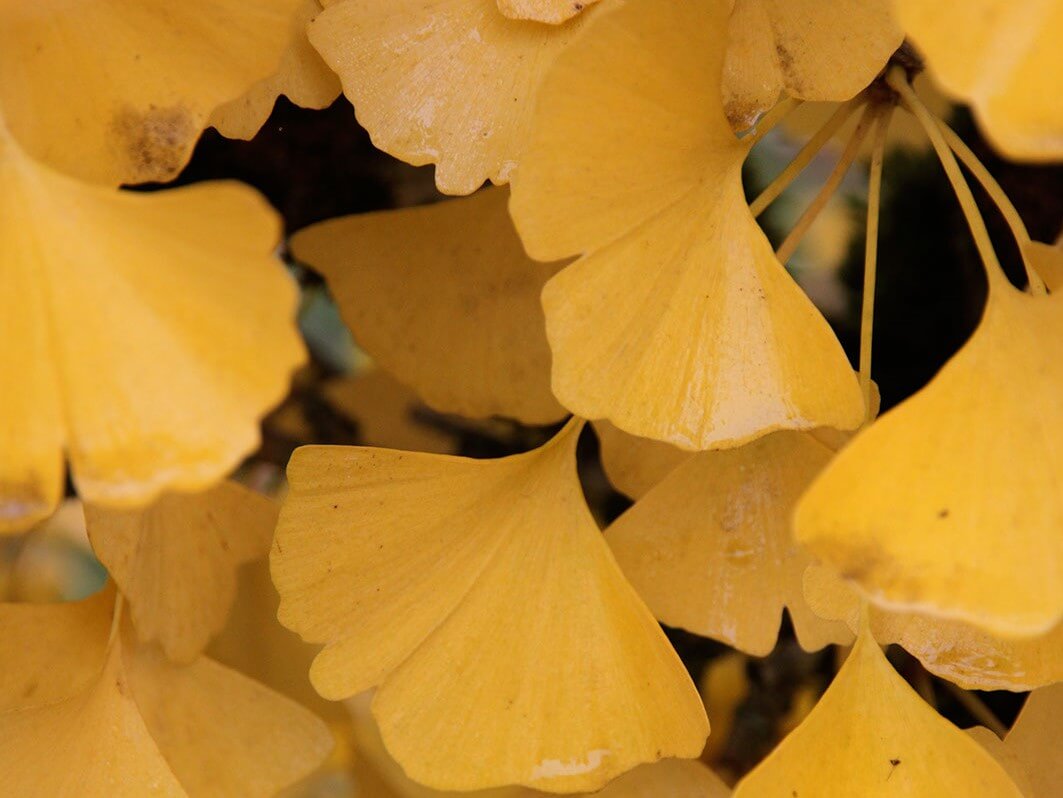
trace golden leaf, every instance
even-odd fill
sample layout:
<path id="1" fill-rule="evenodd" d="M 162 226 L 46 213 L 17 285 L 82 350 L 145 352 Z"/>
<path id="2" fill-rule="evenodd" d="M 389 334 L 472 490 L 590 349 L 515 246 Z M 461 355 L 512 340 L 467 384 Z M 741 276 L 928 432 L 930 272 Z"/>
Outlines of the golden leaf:
<path id="1" fill-rule="evenodd" d="M 183 168 L 214 107 L 239 97 L 275 69 L 288 42 L 292 19 L 303 0 L 258 0 L 253 4 L 231 0 L 187 0 L 178 4 L 155 0 L 103 0 L 77 4 L 48 0 L 43 3 L 6 3 L 0 14 L 0 108 L 9 128 L 32 155 L 78 177 L 113 185 L 170 180 Z"/>
<path id="2" fill-rule="evenodd" d="M 819 619 L 805 604 L 801 577 L 811 560 L 791 538 L 790 521 L 794 504 L 812 479 L 830 460 L 834 452 L 806 433 L 786 431 L 772 434 L 737 449 L 697 453 L 673 470 L 606 530 L 605 537 L 625 575 L 661 622 L 718 640 L 753 655 L 764 656 L 774 649 L 784 606 L 788 609 L 800 644 L 809 651 L 833 643 L 849 643 L 853 637 L 843 623 Z"/>
<path id="3" fill-rule="evenodd" d="M 616 489 L 633 499 L 638 499 L 661 481 L 678 466 L 694 455 L 667 443 L 647 438 L 641 438 L 624 432 L 607 421 L 594 421 L 593 426 L 599 440 L 602 465 L 609 480 Z"/>
<path id="4" fill-rule="evenodd" d="M 269 550 L 278 510 L 274 501 L 234 482 L 228 481 L 202 493 L 167 493 L 147 508 L 127 510 L 85 505 L 88 530 L 93 549 L 129 603 L 136 632 L 142 641 L 158 641 L 171 661 L 185 663 L 193 661 L 225 624 L 236 590 L 236 569 L 243 563 L 265 556 Z"/>
<path id="5" fill-rule="evenodd" d="M 0 605 L 0 611 L 21 626 L 44 631 L 44 639 L 4 658 L 7 685 L 25 684 L 35 679 L 48 679 L 48 686 L 35 691 L 33 704 L 24 695 L 12 704 L 9 695 L 0 695 L 5 711 L 0 716 L 0 793 L 25 798 L 141 796 L 268 796 L 312 770 L 327 755 L 332 739 L 323 723 L 303 708 L 240 675 L 202 657 L 189 666 L 175 666 L 151 650 L 134 646 L 130 636 L 107 644 L 112 603 L 108 591 L 83 603 L 53 606 L 49 617 L 21 605 Z M 40 668 L 41 658 L 33 650 L 47 646 L 48 654 L 68 656 L 78 669 Z M 53 622 L 54 628 L 42 630 L 41 621 Z"/>
<path id="6" fill-rule="evenodd" d="M 533 136 L 514 181 L 511 210 L 529 254 L 543 261 L 585 255 L 548 282 L 542 295 L 553 358 L 552 389 L 563 405 L 584 418 L 607 419 L 626 432 L 692 449 L 732 447 L 775 430 L 829 426 L 850 430 L 862 421 L 864 410 L 856 379 L 830 327 L 777 260 L 745 204 L 740 171 L 750 145 L 733 137 L 718 95 L 727 7 L 709 0 L 637 0 L 591 20 L 587 33 L 560 56 L 540 91 Z"/>
<path id="7" fill-rule="evenodd" d="M 795 518 L 796 537 L 880 606 L 963 620 L 1003 637 L 1036 635 L 1050 630 L 1063 616 L 1063 496 L 1057 476 L 1063 471 L 1063 424 L 1057 407 L 1063 391 L 1063 296 L 1035 297 L 1021 293 L 995 276 L 982 320 L 972 337 L 927 386 L 865 430 L 821 474 L 798 505 Z"/>
<path id="8" fill-rule="evenodd" d="M 763 112 L 775 104 L 781 93 L 804 100 L 841 101 L 852 98 L 866 87 L 885 66 L 892 53 L 901 45 L 904 35 L 892 12 L 892 0 L 836 0 L 827 4 L 817 0 L 735 0 L 727 31 L 727 45 L 723 76 L 724 107 L 734 130 L 743 130 L 752 126 Z"/>
<path id="9" fill-rule="evenodd" d="M 531 20 L 556 25 L 564 22 L 582 12 L 585 8 L 599 0 L 497 0 L 499 11 L 508 18 L 520 20 Z"/>
<path id="10" fill-rule="evenodd" d="M 5 373 L 19 375 L 19 389 L 0 392 L 0 533 L 21 530 L 53 510 L 61 493 L 65 447 L 80 496 L 94 503 L 127 506 L 145 504 L 164 489 L 196 490 L 216 482 L 259 443 L 258 419 L 286 393 L 289 374 L 305 355 L 293 318 L 298 292 L 272 251 L 279 235 L 277 216 L 251 188 L 229 183 L 204 184 L 160 193 L 123 192 L 77 182 L 28 159 L 0 126 L 0 286 L 0 309 L 5 331 L 0 364 Z"/>
<path id="11" fill-rule="evenodd" d="M 1047 161 L 1058 160 L 1063 154 L 1063 105 L 1055 100 L 1058 76 L 1063 73 L 1063 52 L 1058 45 L 1063 36 L 1063 5 L 1053 0 L 896 0 L 896 11 L 905 30 L 927 58 L 929 71 L 947 94 L 971 105 L 989 139 L 1008 157 Z"/>
<path id="12" fill-rule="evenodd" d="M 822 698 L 805 719 L 781 744 L 737 785 L 734 798 L 773 798 L 796 795 L 830 798 L 905 796 L 932 798 L 949 795 L 1001 798 L 1020 798 L 1021 794 L 998 763 L 977 744 L 930 708 L 891 667 L 868 630 L 864 629 L 849 657 Z"/>
<path id="13" fill-rule="evenodd" d="M 306 25 L 322 10 L 318 0 L 304 0 L 300 12 L 293 16 L 289 28 L 289 43 L 279 67 L 273 74 L 259 81 L 241 97 L 215 108 L 208 123 L 228 138 L 249 140 L 257 133 L 269 116 L 278 97 L 283 95 L 296 105 L 305 108 L 320 109 L 329 106 L 340 93 L 339 81 L 310 44 L 306 32 Z"/>
<path id="14" fill-rule="evenodd" d="M 0 646 L 0 712 L 23 707 L 55 703 L 85 689 L 98 677 L 100 664 L 104 659 L 108 632 L 111 625 L 110 613 L 115 601 L 114 589 L 109 587 L 82 601 L 44 604 L 24 603 L 0 603 L 0 627 L 3 631 L 4 646 Z"/>
<path id="15" fill-rule="evenodd" d="M 931 672 L 968 690 L 1028 690 L 1063 680 L 1063 622 L 1041 636 L 1006 640 L 965 622 L 908 612 L 895 612 L 872 606 L 869 610 L 871 628 L 876 639 L 884 644 L 897 643 L 913 655 Z M 859 595 L 828 567 L 814 564 L 804 574 L 804 588 L 806 599 L 813 612 L 826 619 L 846 622 L 854 632 L 857 628 L 860 605 Z"/>
<path id="16" fill-rule="evenodd" d="M 504 189 L 490 189 L 469 197 L 421 207 L 331 219 L 299 232 L 291 239 L 294 255 L 325 276 L 344 318 L 358 343 L 383 368 L 414 389 L 437 411 L 475 417 L 508 416 L 530 424 L 549 424 L 567 415 L 550 391 L 550 356 L 540 299 L 542 286 L 559 268 L 529 260 L 509 220 Z"/>
<path id="17" fill-rule="evenodd" d="M 361 448 L 305 447 L 296 451 L 288 470 L 291 492 L 283 507 L 271 557 L 273 578 L 281 595 L 280 621 L 309 641 L 327 644 L 312 666 L 311 680 L 322 695 L 338 700 L 379 684 L 373 707 L 388 748 L 412 779 L 435 788 L 468 790 L 518 783 L 554 792 L 593 791 L 634 765 L 668 756 L 697 756 L 708 732 L 703 707 L 683 667 L 645 606 L 621 575 L 584 502 L 575 470 L 575 447 L 581 423 L 574 422 L 541 449 L 497 460 L 480 460 Z"/>
<path id="18" fill-rule="evenodd" d="M 542 798 L 546 793 L 523 787 L 506 787 L 469 793 L 442 792 L 425 787 L 410 780 L 386 751 L 375 721 L 370 711 L 371 691 L 357 695 L 346 702 L 351 714 L 358 752 L 384 786 L 379 798 L 440 798 L 463 795 L 473 798 Z M 731 791 L 709 768 L 695 760 L 664 759 L 654 763 L 642 765 L 612 781 L 594 795 L 604 798 L 727 798 Z"/>
<path id="19" fill-rule="evenodd" d="M 393 0 L 383 5 L 375 0 L 346 0 L 325 3 L 327 9 L 308 26 L 309 40 L 341 80 L 345 94 L 354 105 L 359 122 L 369 131 L 375 146 L 413 165 L 436 164 L 436 183 L 440 191 L 451 194 L 470 194 L 487 180 L 504 184 L 520 159 L 526 143 L 535 96 L 543 76 L 575 35 L 591 10 L 562 26 L 548 26 L 505 18 L 492 0 Z"/>

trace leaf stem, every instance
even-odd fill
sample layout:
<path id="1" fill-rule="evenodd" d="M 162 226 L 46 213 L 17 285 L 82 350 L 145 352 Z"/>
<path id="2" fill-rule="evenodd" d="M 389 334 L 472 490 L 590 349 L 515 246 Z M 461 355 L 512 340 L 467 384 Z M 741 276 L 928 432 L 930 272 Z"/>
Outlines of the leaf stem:
<path id="1" fill-rule="evenodd" d="M 768 111 L 764 115 L 755 126 L 753 131 L 741 140 L 751 148 L 760 141 L 791 112 L 801 105 L 803 101 L 799 99 L 789 97 L 778 103 Z"/>
<path id="2" fill-rule="evenodd" d="M 984 266 L 991 289 L 1004 285 L 1010 285 L 998 260 L 982 216 L 956 159 L 935 119 L 911 88 L 902 69 L 893 69 L 886 77 L 887 83 L 898 92 L 905 108 L 915 115 L 931 142 L 952 186 L 972 234 Z"/>
<path id="3" fill-rule="evenodd" d="M 938 119 L 937 124 L 949 146 L 962 163 L 980 184 L 1000 211 L 1018 244 L 1026 273 L 1031 293 L 1035 295 L 1043 295 L 1047 294 L 1044 282 L 1029 261 L 1026 245 L 1032 241 L 1021 217 L 1011 201 L 998 182 L 970 148 L 943 120 Z"/>
<path id="4" fill-rule="evenodd" d="M 859 380 L 864 400 L 869 416 L 871 411 L 871 373 L 875 294 L 877 273 L 877 259 L 882 173 L 886 139 L 894 108 L 891 104 L 880 112 L 877 118 L 869 176 L 865 245 L 864 279 L 861 314 L 859 368 Z"/>
<path id="5" fill-rule="evenodd" d="M 858 154 L 863 143 L 878 112 L 875 107 L 868 106 L 864 110 L 856 127 L 835 167 L 813 201 L 805 210 L 776 252 L 777 257 L 784 265 L 792 256 L 810 227 L 837 190 Z"/>
<path id="6" fill-rule="evenodd" d="M 1003 738 L 1008 732 L 1007 728 L 984 702 L 970 691 L 965 690 L 950 682 L 944 680 L 945 687 L 957 700 L 972 717 L 984 726 L 994 732 L 998 737 Z"/>
<path id="7" fill-rule="evenodd" d="M 865 100 L 861 95 L 844 104 L 840 105 L 824 125 L 811 137 L 788 165 L 755 199 L 750 205 L 750 210 L 754 218 L 758 216 L 783 193 L 841 127 L 845 124 L 855 111 L 864 104 Z"/>

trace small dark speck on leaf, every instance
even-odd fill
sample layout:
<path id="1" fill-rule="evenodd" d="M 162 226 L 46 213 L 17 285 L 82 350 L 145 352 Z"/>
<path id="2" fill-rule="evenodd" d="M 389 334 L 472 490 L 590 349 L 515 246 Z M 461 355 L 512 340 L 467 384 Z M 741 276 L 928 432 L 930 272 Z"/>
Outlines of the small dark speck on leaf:
<path id="1" fill-rule="evenodd" d="M 938 518 L 943 519 L 948 518 L 949 514 L 949 509 L 945 508 L 938 511 Z"/>

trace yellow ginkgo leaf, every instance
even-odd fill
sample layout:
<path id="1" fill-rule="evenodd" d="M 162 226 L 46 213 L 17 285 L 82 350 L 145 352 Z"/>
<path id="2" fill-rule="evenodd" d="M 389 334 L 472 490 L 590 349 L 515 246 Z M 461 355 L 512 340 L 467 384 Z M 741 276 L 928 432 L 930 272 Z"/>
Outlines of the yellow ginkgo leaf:
<path id="1" fill-rule="evenodd" d="M 110 798 L 114 796 L 268 796 L 311 771 L 326 757 L 332 740 L 325 725 L 305 709 L 245 677 L 202 657 L 189 666 L 172 665 L 158 652 L 135 645 L 131 633 L 108 642 L 114 591 L 106 591 L 86 602 L 55 606 L 50 614 L 30 614 L 18 606 L 0 605 L 0 613 L 16 620 L 15 630 L 36 620 L 41 636 L 24 649 L 3 654 L 4 687 L 47 680 L 32 696 L 0 697 L 0 794 L 31 798 Z M 69 658 L 74 664 L 62 666 L 44 660 L 44 646 L 52 657 Z"/>
<path id="2" fill-rule="evenodd" d="M 525 787 L 508 787 L 465 793 L 441 792 L 413 782 L 387 752 L 370 709 L 372 693 L 368 691 L 347 701 L 353 723 L 353 730 L 358 752 L 387 786 L 386 798 L 457 798 L 460 794 L 473 798 L 540 798 L 547 794 Z M 615 779 L 594 795 L 603 798 L 726 798 L 731 792 L 715 773 L 697 760 L 664 759 L 657 762 L 642 765 Z"/>
<path id="3" fill-rule="evenodd" d="M 326 384 L 323 392 L 328 404 L 358 424 L 359 441 L 367 445 L 412 451 L 451 454 L 458 452 L 455 437 L 435 428 L 417 417 L 417 409 L 421 406 L 414 392 L 381 369 L 374 369 L 349 378 L 337 379 Z"/>
<path id="4" fill-rule="evenodd" d="M 903 40 L 904 34 L 893 15 L 892 0 L 843 0 L 826 3 L 815 0 L 735 0 L 727 31 L 727 49 L 724 64 L 723 92 L 725 109 L 734 129 L 743 130 L 752 126 L 763 111 L 774 105 L 782 93 L 805 100 L 838 101 L 850 99 L 871 83 Z"/>
<path id="5" fill-rule="evenodd" d="M 619 491 L 633 499 L 638 499 L 661 481 L 678 466 L 694 455 L 667 443 L 647 438 L 641 438 L 624 432 L 607 421 L 596 421 L 592 424 L 599 440 L 602 465 L 611 484 Z"/>
<path id="6" fill-rule="evenodd" d="M 803 722 L 781 744 L 737 785 L 734 798 L 783 798 L 793 795 L 826 798 L 908 796 L 912 798 L 939 798 L 943 796 L 978 796 L 982 798 L 1021 798 L 1021 794 L 1002 767 L 973 740 L 940 716 L 895 672 L 866 628 L 831 685 Z"/>
<path id="7" fill-rule="evenodd" d="M 541 288 L 559 268 L 528 259 L 507 215 L 505 189 L 489 189 L 473 196 L 422 207 L 332 219 L 299 232 L 291 239 L 294 255 L 324 275 L 354 337 L 378 365 L 417 390 L 428 404 L 439 411 L 475 417 L 508 416 L 534 425 L 555 422 L 567 413 L 550 392 L 550 357 L 540 299 Z"/>
<path id="8" fill-rule="evenodd" d="M 946 93 L 971 105 L 990 140 L 1008 156 L 1033 160 L 1056 161 L 1063 155 L 1063 104 L 1051 100 L 1056 94 L 1058 77 L 1063 71 L 1063 50 L 1058 45 L 1063 36 L 1063 5 L 1056 0 L 894 0 L 901 24 L 927 59 L 929 71 Z"/>
<path id="9" fill-rule="evenodd" d="M 1049 290 L 1055 292 L 1063 290 L 1063 242 L 1058 242 L 1052 245 L 1040 242 L 1030 242 L 1025 246 L 1024 253 L 1033 265 Z"/>
<path id="10" fill-rule="evenodd" d="M 315 686 L 326 698 L 345 698 L 379 684 L 373 707 L 388 748 L 412 779 L 438 789 L 467 790 L 517 783 L 552 792 L 592 791 L 638 764 L 667 756 L 694 757 L 701 751 L 708 728 L 703 708 L 690 679 L 653 618 L 620 573 L 585 504 L 576 473 L 575 448 L 582 424 L 574 421 L 541 449 L 493 461 L 360 448 L 305 447 L 296 451 L 288 470 L 291 491 L 283 507 L 271 557 L 273 577 L 281 597 L 280 620 L 309 641 L 327 643 L 310 671 Z"/>
<path id="11" fill-rule="evenodd" d="M 303 0 L 301 12 L 292 16 L 289 28 L 289 42 L 278 69 L 271 75 L 260 80 L 242 96 L 215 109 L 208 123 L 228 138 L 249 140 L 257 133 L 271 113 L 277 99 L 281 94 L 302 108 L 322 109 L 331 104 L 340 93 L 339 80 L 309 43 L 305 29 L 310 20 L 322 10 L 318 0 Z"/>
<path id="12" fill-rule="evenodd" d="M 558 54 L 568 45 L 593 9 L 560 27 L 505 18 L 493 0 L 345 0 L 325 3 L 327 7 L 308 27 L 309 40 L 339 77 L 360 121 L 379 148 L 414 165 L 436 163 L 436 185 L 447 194 L 469 194 L 489 179 L 497 184 L 507 182 L 526 145 L 537 88 Z"/>
<path id="13" fill-rule="evenodd" d="M 1063 731 L 1063 684 L 1055 684 L 1032 691 L 1004 742 L 1005 747 L 1020 763 L 1032 787 L 1032 792 L 1026 798 L 1054 798 L 1063 793 L 1063 758 L 1059 754 L 1059 744 Z"/>
<path id="14" fill-rule="evenodd" d="M 100 664 L 103 660 L 115 597 L 114 589 L 104 589 L 82 601 L 45 604 L 21 603 L 0 603 L 0 626 L 4 642 L 0 649 L 0 712 L 21 707 L 54 703 L 88 687 L 99 674 Z"/>
<path id="15" fill-rule="evenodd" d="M 262 559 L 246 564 L 240 569 L 237 593 L 225 627 L 211 642 L 206 652 L 212 659 L 247 676 L 296 701 L 319 716 L 331 720 L 346 716 L 342 706 L 323 699 L 310 684 L 308 672 L 318 647 L 305 643 L 295 634 L 281 625 L 277 619 L 279 597 L 270 577 L 268 560 Z"/>
<path id="16" fill-rule="evenodd" d="M 129 682 L 139 711 L 156 744 L 189 796 L 260 796 L 270 798 L 283 787 L 310 773 L 326 758 L 334 743 L 327 726 L 306 709 L 260 684 L 204 657 L 185 667 L 168 662 L 161 654 L 145 647 L 137 650 L 128 667 Z"/>
<path id="17" fill-rule="evenodd" d="M 113 185 L 171 179 L 183 168 L 214 107 L 239 97 L 276 69 L 289 38 L 293 18 L 303 0 L 257 0 L 253 5 L 237 0 L 187 0 L 178 4 L 157 0 L 104 0 L 74 3 L 48 0 L 42 3 L 5 3 L 0 13 L 0 108 L 9 128 L 32 155 L 79 177 Z"/>
<path id="18" fill-rule="evenodd" d="M 834 453 L 807 433 L 783 431 L 735 449 L 697 453 L 677 467 L 606 530 L 605 536 L 623 572 L 661 622 L 722 641 L 749 654 L 764 656 L 774 648 L 784 607 L 789 611 L 799 643 L 809 651 L 853 639 L 845 624 L 821 619 L 810 611 L 803 596 L 802 578 L 810 559 L 791 538 L 790 523 L 794 503 Z"/>
<path id="19" fill-rule="evenodd" d="M 188 796 L 164 758 L 146 726 L 129 687 L 120 647 L 115 645 L 95 681 L 83 690 L 60 702 L 22 708 L 0 714 L 0 794 L 30 798 L 140 798 L 145 795 L 181 798 Z"/>
<path id="20" fill-rule="evenodd" d="M 927 670 L 968 690 L 1028 690 L 1063 680 L 1063 622 L 1043 635 L 1027 638 L 1003 639 L 962 621 L 872 607 L 869 611 L 871 628 L 876 639 L 883 644 L 897 643 L 920 661 Z M 813 612 L 826 619 L 846 622 L 854 632 L 858 624 L 861 597 L 834 572 L 824 565 L 813 565 L 807 569 L 804 578 L 805 596 Z"/>
<path id="21" fill-rule="evenodd" d="M 93 549 L 129 603 L 136 632 L 142 641 L 158 641 L 168 657 L 177 662 L 190 662 L 202 652 L 211 637 L 223 628 L 235 595 L 237 566 L 268 554 L 277 516 L 277 505 L 271 499 L 228 480 L 202 493 L 168 493 L 146 508 L 126 510 L 86 505 L 88 531 Z"/>
<path id="22" fill-rule="evenodd" d="M 499 10 L 507 17 L 518 20 L 531 20 L 551 24 L 560 24 L 582 12 L 585 8 L 599 0 L 497 0 Z"/>
<path id="23" fill-rule="evenodd" d="M 144 504 L 164 489 L 196 490 L 216 482 L 259 443 L 258 419 L 286 393 L 289 374 L 305 355 L 294 321 L 297 288 L 272 253 L 279 236 L 277 216 L 251 188 L 229 183 L 205 184 L 159 193 L 131 193 L 77 182 L 30 160 L 0 127 L 0 341 L 0 368 L 18 381 L 0 394 L 0 532 L 22 529 L 55 507 L 62 487 L 64 447 L 68 453 L 79 494 L 89 502 L 128 506 Z"/>
<path id="24" fill-rule="evenodd" d="M 718 97 L 728 5 L 710 0 L 633 0 L 610 13 L 595 15 L 584 35 L 560 56 L 540 91 L 532 139 L 514 180 L 511 210 L 529 254 L 543 261 L 585 255 L 548 282 L 542 295 L 553 356 L 552 386 L 561 403 L 583 418 L 606 419 L 628 432 L 694 450 L 735 446 L 774 430 L 829 426 L 848 430 L 860 424 L 865 412 L 855 376 L 829 326 L 778 261 L 745 204 L 740 172 L 750 144 L 734 138 Z"/>
<path id="25" fill-rule="evenodd" d="M 926 387 L 865 430 L 822 473 L 799 503 L 795 518 L 796 538 L 881 606 L 961 619 L 1003 636 L 1035 635 L 1052 629 L 1063 617 L 1063 498 L 1059 476 L 1063 471 L 1063 418 L 1057 410 L 1063 390 L 1063 296 L 1036 297 L 1016 291 L 995 273 L 982 321 L 969 341 Z"/>

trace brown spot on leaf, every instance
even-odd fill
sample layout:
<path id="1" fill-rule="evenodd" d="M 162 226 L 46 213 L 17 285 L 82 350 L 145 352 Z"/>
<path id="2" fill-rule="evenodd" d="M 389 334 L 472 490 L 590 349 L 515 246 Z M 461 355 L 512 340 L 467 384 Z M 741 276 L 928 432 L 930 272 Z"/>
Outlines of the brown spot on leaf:
<path id="1" fill-rule="evenodd" d="M 138 182 L 155 181 L 167 181 L 175 177 L 185 164 L 199 130 L 188 110 L 181 105 L 165 107 L 150 106 L 146 111 L 131 107 L 124 108 L 115 114 L 112 124 L 113 135 L 131 172 L 135 174 Z"/>

